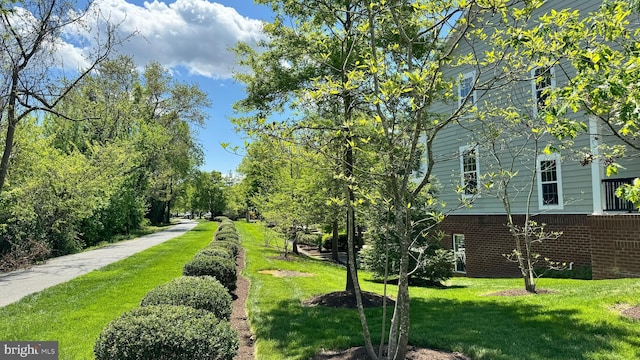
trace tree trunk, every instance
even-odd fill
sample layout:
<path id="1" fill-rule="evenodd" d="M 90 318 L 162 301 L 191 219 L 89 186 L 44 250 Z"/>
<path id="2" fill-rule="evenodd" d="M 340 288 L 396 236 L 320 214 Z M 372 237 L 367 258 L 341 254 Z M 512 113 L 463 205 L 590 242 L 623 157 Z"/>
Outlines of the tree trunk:
<path id="1" fill-rule="evenodd" d="M 0 193 L 2 193 L 5 181 L 8 174 L 9 162 L 14 144 L 15 130 L 18 121 L 16 118 L 17 92 L 18 73 L 15 68 L 12 74 L 12 81 L 11 92 L 10 92 L 6 107 L 7 111 L 7 127 L 5 141 L 5 145 L 0 163 Z M 2 118 L 2 113 L 0 113 L 0 121 Z"/>
<path id="2" fill-rule="evenodd" d="M 338 220 L 336 219 L 335 218 L 332 224 L 332 246 L 331 250 L 332 252 L 332 258 L 335 262 L 339 262 L 338 251 L 338 243 L 339 237 Z"/>

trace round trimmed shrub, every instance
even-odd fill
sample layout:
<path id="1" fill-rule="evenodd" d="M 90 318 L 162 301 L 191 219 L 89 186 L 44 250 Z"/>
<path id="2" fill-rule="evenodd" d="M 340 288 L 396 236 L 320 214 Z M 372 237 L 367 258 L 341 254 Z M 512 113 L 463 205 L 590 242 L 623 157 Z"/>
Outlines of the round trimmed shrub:
<path id="1" fill-rule="evenodd" d="M 231 259 L 215 256 L 200 255 L 198 256 L 194 256 L 192 260 L 185 264 L 183 268 L 183 275 L 188 276 L 213 276 L 230 291 L 236 290 L 236 285 L 237 277 L 235 261 Z"/>
<path id="2" fill-rule="evenodd" d="M 213 239 L 216 240 L 233 240 L 238 241 L 240 240 L 240 236 L 237 231 L 233 230 L 221 230 L 223 231 L 218 231 L 213 235 Z"/>
<path id="3" fill-rule="evenodd" d="M 219 319 L 229 319 L 232 311 L 232 299 L 227 289 L 215 278 L 208 276 L 199 277 L 187 276 L 182 276 L 174 279 L 168 283 L 160 285 L 149 291 L 144 297 L 141 302 L 141 306 L 160 305 L 183 305 L 212 312 Z"/>
<path id="4" fill-rule="evenodd" d="M 237 242 L 233 241 L 212 241 L 208 246 L 208 247 L 221 248 L 225 249 L 229 251 L 233 254 L 233 258 L 237 257 L 239 254 L 240 250 L 240 246 Z"/>
<path id="5" fill-rule="evenodd" d="M 223 229 L 230 229 L 235 230 L 235 224 L 232 222 L 234 221 L 226 220 L 219 223 L 221 224 L 218 225 L 218 229 L 222 230 Z"/>
<path id="6" fill-rule="evenodd" d="M 95 360 L 170 360 L 217 359 L 232 360 L 237 353 L 238 345 L 238 335 L 228 322 L 219 320 L 210 311 L 195 309 L 187 306 L 162 305 L 156 306 L 139 307 L 123 314 L 108 324 L 100 334 L 94 346 Z"/>
<path id="7" fill-rule="evenodd" d="M 232 251 L 222 246 L 215 246 L 212 244 L 201 250 L 197 253 L 196 252 L 196 256 L 217 256 L 230 259 L 235 259 L 235 256 Z"/>

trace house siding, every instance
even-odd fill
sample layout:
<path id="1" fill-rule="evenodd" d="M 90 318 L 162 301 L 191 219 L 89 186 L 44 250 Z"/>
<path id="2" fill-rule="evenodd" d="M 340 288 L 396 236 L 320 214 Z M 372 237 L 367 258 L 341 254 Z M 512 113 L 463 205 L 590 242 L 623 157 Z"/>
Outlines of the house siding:
<path id="1" fill-rule="evenodd" d="M 536 181 L 531 182 L 536 161 L 533 150 L 516 159 L 516 169 L 520 173 L 513 181 L 511 204 L 511 213 L 517 216 L 516 223 L 523 223 L 524 214 L 529 213 L 540 223 L 546 223 L 548 231 L 563 231 L 559 239 L 536 245 L 535 251 L 555 261 L 570 263 L 575 267 L 584 266 L 592 267 L 593 279 L 601 279 L 623 277 L 640 277 L 640 215 L 601 211 L 604 195 L 596 191 L 603 191 L 603 185 L 598 183 L 599 179 L 606 180 L 604 165 L 597 162 L 593 165 L 583 164 L 580 152 L 592 148 L 591 135 L 596 139 L 598 144 L 618 145 L 623 143 L 599 123 L 594 134 L 580 134 L 569 149 L 560 150 L 563 206 L 556 209 L 541 209 L 538 205 L 538 189 Z M 521 276 L 517 264 L 507 261 L 504 256 L 514 249 L 514 241 L 507 228 L 505 210 L 499 198 L 487 192 L 481 193 L 470 206 L 461 206 L 461 195 L 455 190 L 461 186 L 459 150 L 461 146 L 477 146 L 478 168 L 481 177 L 496 167 L 495 163 L 486 150 L 487 143 L 480 137 L 479 124 L 469 117 L 443 127 L 433 145 L 434 162 L 433 175 L 440 185 L 438 196 L 446 205 L 444 211 L 450 214 L 439 227 L 446 234 L 442 245 L 452 249 L 452 234 L 463 234 L 465 239 L 466 275 L 472 277 L 490 277 Z M 502 106 L 515 105 L 525 113 L 531 113 L 532 101 L 532 82 L 523 80 L 501 89 L 488 92 L 477 90 L 477 108 L 482 108 L 486 102 Z M 640 163 L 636 154 L 614 161 L 622 166 L 611 178 L 625 178 L 640 177 Z M 475 39 L 465 39 L 454 52 L 461 54 L 470 53 L 473 47 L 475 54 L 483 54 L 489 47 Z M 561 62 L 555 72 L 555 86 L 563 86 L 576 72 L 566 63 Z M 583 1 L 570 4 L 584 14 L 597 10 L 602 1 Z M 456 112 L 458 102 L 433 104 L 432 112 L 443 114 Z M 475 69 L 463 66 L 446 70 L 446 75 L 454 83 L 458 81 L 459 76 Z M 567 5 L 563 3 L 548 1 L 536 16 Z M 589 118 L 583 113 L 572 113 L 567 117 L 589 123 Z M 493 72 L 476 69 L 481 82 L 493 76 Z M 539 147 L 539 151 L 547 144 L 553 144 L 555 139 L 548 135 Z M 523 144 L 522 139 L 513 138 L 511 144 L 515 146 Z M 527 207 L 529 186 L 532 192 L 531 204 Z M 508 161 L 513 159 L 505 152 L 502 157 Z"/>

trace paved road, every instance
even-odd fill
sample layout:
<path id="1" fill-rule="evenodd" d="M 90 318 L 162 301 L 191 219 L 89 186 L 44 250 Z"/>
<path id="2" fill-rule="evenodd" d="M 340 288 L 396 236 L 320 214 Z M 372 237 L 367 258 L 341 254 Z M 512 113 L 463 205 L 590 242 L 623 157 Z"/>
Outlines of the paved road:
<path id="1" fill-rule="evenodd" d="M 171 227 L 165 230 L 130 240 L 117 243 L 98 249 L 51 259 L 44 264 L 35 266 L 29 269 L 0 274 L 0 307 L 13 303 L 28 295 L 67 281 L 125 258 L 183 234 L 196 226 L 197 222 L 190 220 L 182 220 L 180 224 Z"/>

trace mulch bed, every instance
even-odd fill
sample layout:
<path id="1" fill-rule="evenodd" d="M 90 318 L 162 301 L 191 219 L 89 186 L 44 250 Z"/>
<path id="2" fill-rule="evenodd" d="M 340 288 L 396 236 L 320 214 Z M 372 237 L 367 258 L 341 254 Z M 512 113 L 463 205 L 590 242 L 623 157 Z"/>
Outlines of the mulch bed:
<path id="1" fill-rule="evenodd" d="M 631 307 L 630 305 L 621 305 L 623 306 L 619 306 L 621 315 L 630 319 L 636 320 L 640 320 L 640 305 Z"/>
<path id="2" fill-rule="evenodd" d="M 423 348 L 409 347 L 405 359 L 410 360 L 471 360 L 462 354 L 456 352 L 452 353 L 444 352 Z M 369 358 L 364 347 L 355 347 L 341 351 L 324 351 L 314 357 L 313 360 L 368 360 Z"/>
<path id="3" fill-rule="evenodd" d="M 343 291 L 339 291 L 326 294 L 322 294 L 314 297 L 303 302 L 303 306 L 322 306 L 336 308 L 357 308 L 356 298 L 353 292 Z M 364 308 L 379 307 L 383 306 L 383 296 L 374 293 L 362 291 L 362 302 Z M 388 297 L 387 298 L 387 306 L 394 306 L 395 304 L 394 300 Z"/>

